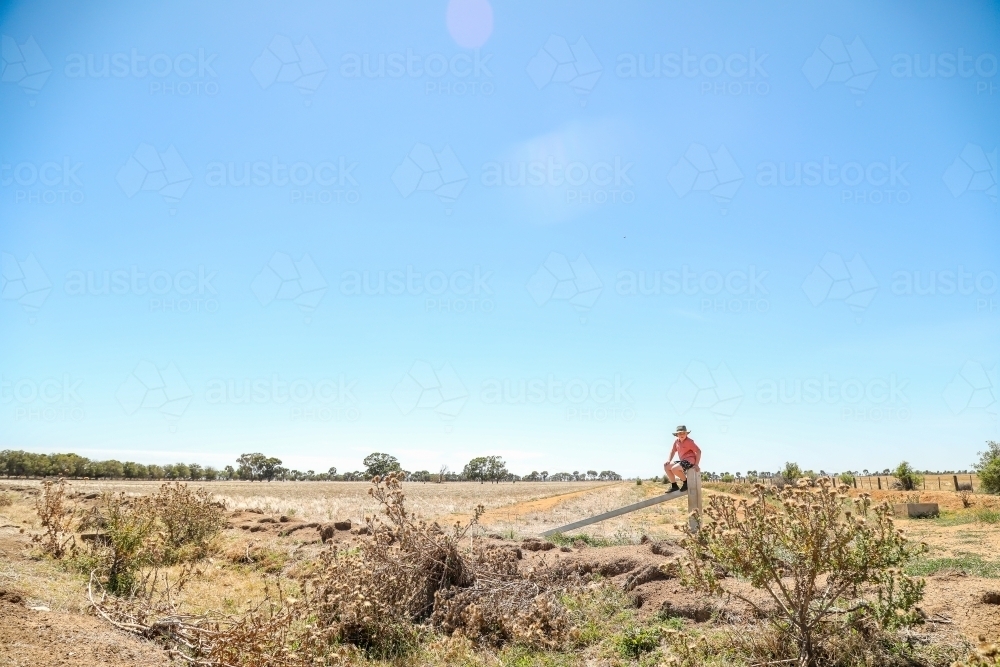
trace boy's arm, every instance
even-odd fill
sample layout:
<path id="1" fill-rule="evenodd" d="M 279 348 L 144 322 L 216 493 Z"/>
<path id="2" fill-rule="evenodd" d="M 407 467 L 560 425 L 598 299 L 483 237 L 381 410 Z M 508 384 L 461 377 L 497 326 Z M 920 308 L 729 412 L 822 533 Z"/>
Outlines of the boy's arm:
<path id="1" fill-rule="evenodd" d="M 700 462 L 702 454 L 701 450 L 696 444 L 692 442 L 692 446 L 695 451 L 696 455 L 695 466 L 700 468 Z"/>

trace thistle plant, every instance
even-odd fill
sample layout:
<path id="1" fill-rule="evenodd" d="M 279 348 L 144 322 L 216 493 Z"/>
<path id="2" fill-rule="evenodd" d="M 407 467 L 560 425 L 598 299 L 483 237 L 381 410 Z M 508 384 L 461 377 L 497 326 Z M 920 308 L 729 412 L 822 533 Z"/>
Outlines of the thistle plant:
<path id="1" fill-rule="evenodd" d="M 713 495 L 697 530 L 686 529 L 685 546 L 688 556 L 684 569 L 685 581 L 700 591 L 737 598 L 765 617 L 798 649 L 800 665 L 817 665 L 826 637 L 845 628 L 865 633 L 899 627 L 919 620 L 913 606 L 922 598 L 924 582 L 906 576 L 900 568 L 924 547 L 912 545 L 894 525 L 890 508 L 885 504 L 874 505 L 867 494 L 852 500 L 846 495 L 847 487 L 834 488 L 828 479 L 821 477 L 815 487 L 807 479 L 777 491 L 757 484 L 749 500 Z M 766 591 L 769 605 L 724 584 L 725 574 L 747 581 L 753 588 Z"/>

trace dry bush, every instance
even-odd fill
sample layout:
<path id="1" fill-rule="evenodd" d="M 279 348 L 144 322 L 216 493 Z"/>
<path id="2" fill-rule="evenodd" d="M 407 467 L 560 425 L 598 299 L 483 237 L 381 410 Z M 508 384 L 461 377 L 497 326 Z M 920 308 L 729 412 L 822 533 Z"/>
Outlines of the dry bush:
<path id="1" fill-rule="evenodd" d="M 829 664 L 822 659 L 834 639 L 846 630 L 873 638 L 883 631 L 918 621 L 914 606 L 923 595 L 923 582 L 904 575 L 899 568 L 921 549 L 912 546 L 894 526 L 888 504 L 873 506 L 867 493 L 851 502 L 846 495 L 847 488 L 834 489 L 824 477 L 814 489 L 805 480 L 776 492 L 757 485 L 753 500 L 714 495 L 705 510 L 702 525 L 693 531 L 685 528 L 687 536 L 683 543 L 688 553 L 684 576 L 694 588 L 718 595 L 731 595 L 749 605 L 762 617 L 766 617 L 786 641 L 794 645 L 801 665 Z M 765 608 L 751 597 L 723 587 L 720 573 L 735 575 L 768 594 L 773 609 Z"/>
<path id="2" fill-rule="evenodd" d="M 512 642 L 548 647 L 560 644 L 571 634 L 565 611 L 549 588 L 518 574 L 515 550 L 483 547 L 475 550 L 460 550 L 460 543 L 483 512 L 479 506 L 472 521 L 464 527 L 457 523 L 447 531 L 434 523 L 421 522 L 406 510 L 400 475 L 375 478 L 370 492 L 381 506 L 382 518 L 367 517 L 367 526 L 372 536 L 357 553 L 329 552 L 304 584 L 310 608 L 317 616 L 319 626 L 327 629 L 327 640 L 353 644 L 376 658 L 405 654 L 428 628 L 494 645 Z"/>
<path id="3" fill-rule="evenodd" d="M 465 526 L 457 524 L 446 531 L 436 524 L 419 521 L 406 510 L 400 474 L 374 479 L 371 493 L 382 508 L 382 516 L 365 518 L 371 536 L 358 551 L 329 550 L 300 576 L 300 599 L 285 598 L 279 590 L 269 594 L 264 602 L 238 615 L 184 615 L 175 601 L 186 580 L 185 575 L 171 585 L 153 569 L 135 577 L 131 597 L 110 596 L 98 577 L 91 576 L 90 598 L 97 613 L 120 629 L 164 642 L 175 658 L 203 667 L 299 667 L 338 664 L 359 651 L 372 658 L 391 658 L 412 652 L 423 637 L 437 630 L 474 645 L 516 642 L 536 647 L 555 647 L 574 635 L 566 612 L 549 586 L 518 574 L 516 549 L 488 546 L 464 549 L 461 543 L 476 520 Z"/>
<path id="4" fill-rule="evenodd" d="M 0 508 L 7 507 L 13 505 L 13 497 L 9 493 L 5 492 L 0 492 Z"/>
<path id="5" fill-rule="evenodd" d="M 87 536 L 88 550 L 74 550 L 77 563 L 83 569 L 96 572 L 109 592 L 121 596 L 137 595 L 138 576 L 143 569 L 197 560 L 209 554 L 212 539 L 224 528 L 225 521 L 221 510 L 203 490 L 191 491 L 185 484 L 162 484 L 160 491 L 148 496 L 130 497 L 123 493 L 106 493 L 101 496 L 101 502 L 82 518 L 77 527 L 80 531 L 91 529 L 97 532 Z"/>
<path id="6" fill-rule="evenodd" d="M 92 575 L 87 595 L 97 614 L 119 629 L 157 642 L 165 646 L 171 657 L 188 664 L 204 667 L 311 667 L 328 664 L 322 656 L 337 656 L 337 649 L 317 651 L 310 639 L 309 627 L 302 622 L 300 606 L 277 591 L 269 590 L 263 601 L 238 615 L 216 614 L 189 615 L 181 611 L 176 601 L 192 572 L 188 565 L 172 583 L 166 574 L 151 570 L 137 583 L 134 597 L 109 596 Z"/>
<path id="7" fill-rule="evenodd" d="M 139 582 L 136 577 L 141 569 L 158 561 L 159 545 L 151 538 L 157 526 L 153 503 L 149 497 L 130 499 L 123 493 L 104 495 L 100 514 L 91 514 L 84 526 L 99 525 L 103 530 L 103 538 L 91 541 L 91 558 L 84 561 L 105 580 L 105 587 L 115 595 L 131 596 L 136 594 Z"/>
<path id="8" fill-rule="evenodd" d="M 58 481 L 44 480 L 41 492 L 36 500 L 35 508 L 43 530 L 41 534 L 32 536 L 32 541 L 40 545 L 44 552 L 55 558 L 63 558 L 75 542 L 73 532 L 73 524 L 77 515 L 76 509 L 67 496 L 69 485 L 64 479 Z"/>
<path id="9" fill-rule="evenodd" d="M 987 643 L 985 636 L 980 636 L 978 645 L 974 652 L 969 654 L 964 660 L 952 663 L 952 667 L 983 667 L 1000 666 L 1000 646 L 996 643 Z"/>
<path id="10" fill-rule="evenodd" d="M 972 507 L 972 490 L 962 490 L 957 493 L 962 503 L 963 507 L 967 509 Z"/>
<path id="11" fill-rule="evenodd" d="M 163 484 L 159 492 L 151 496 L 154 511 L 162 526 L 163 536 L 163 561 L 167 563 L 197 559 L 205 556 L 209 553 L 211 540 L 227 525 L 220 504 L 213 501 L 210 494 L 203 489 L 192 490 L 185 484 L 176 482 L 172 484 Z"/>

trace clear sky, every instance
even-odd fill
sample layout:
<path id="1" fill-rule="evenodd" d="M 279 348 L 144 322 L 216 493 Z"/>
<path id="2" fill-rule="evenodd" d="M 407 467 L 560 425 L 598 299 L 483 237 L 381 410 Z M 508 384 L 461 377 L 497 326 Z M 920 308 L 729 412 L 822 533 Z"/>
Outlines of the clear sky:
<path id="1" fill-rule="evenodd" d="M 474 455 L 501 454 L 514 472 L 612 469 L 626 475 L 658 473 L 677 424 L 687 424 L 712 471 L 776 470 L 787 459 L 816 470 L 881 469 L 907 459 L 918 468 L 967 469 L 987 439 L 998 439 L 1000 217 L 997 200 L 997 149 L 1000 142 L 1000 11 L 996 2 L 487 2 L 265 2 L 75 3 L 38 1 L 0 4 L 0 246 L 3 280 L 0 314 L 0 447 L 155 462 L 191 461 L 224 466 L 244 451 L 264 451 L 294 468 L 355 470 L 369 451 L 392 452 L 408 470 L 459 468 Z"/>

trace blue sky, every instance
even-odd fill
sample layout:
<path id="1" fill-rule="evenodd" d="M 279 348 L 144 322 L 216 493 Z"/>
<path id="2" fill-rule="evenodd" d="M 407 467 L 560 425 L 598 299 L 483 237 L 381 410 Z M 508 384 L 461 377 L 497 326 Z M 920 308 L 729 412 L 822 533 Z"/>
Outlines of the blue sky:
<path id="1" fill-rule="evenodd" d="M 1000 143 L 1000 14 L 996 3 L 515 3 L 457 0 L 431 3 L 181 3 L 145 8 L 109 3 L 8 2 L 3 5 L 0 158 L 0 242 L 4 278 L 0 310 L 0 447 L 160 462 L 183 460 L 224 466 L 244 451 L 264 451 L 299 469 L 357 469 L 369 451 L 390 451 L 409 469 L 459 468 L 473 455 L 502 454 L 515 472 L 603 469 L 644 476 L 658 472 L 677 423 L 690 427 L 711 471 L 775 470 L 787 459 L 818 470 L 881 469 L 907 459 L 919 468 L 966 469 L 986 440 L 998 438 L 1000 330 L 1000 214 L 997 203 L 997 148 Z"/>

